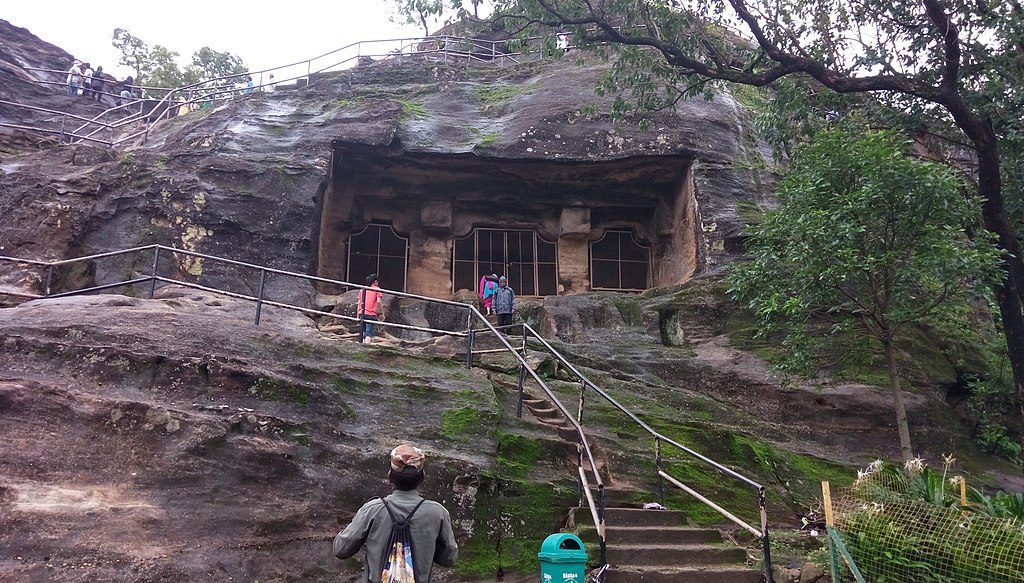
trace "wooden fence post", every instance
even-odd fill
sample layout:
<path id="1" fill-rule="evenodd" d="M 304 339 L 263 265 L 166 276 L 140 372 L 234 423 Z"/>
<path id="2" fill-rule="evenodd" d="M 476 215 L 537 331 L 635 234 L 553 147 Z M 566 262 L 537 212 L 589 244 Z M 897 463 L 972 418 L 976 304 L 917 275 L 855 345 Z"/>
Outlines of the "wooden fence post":
<path id="1" fill-rule="evenodd" d="M 829 481 L 822 481 L 821 485 L 822 489 L 824 507 L 826 524 L 828 526 L 834 526 L 834 519 Z"/>

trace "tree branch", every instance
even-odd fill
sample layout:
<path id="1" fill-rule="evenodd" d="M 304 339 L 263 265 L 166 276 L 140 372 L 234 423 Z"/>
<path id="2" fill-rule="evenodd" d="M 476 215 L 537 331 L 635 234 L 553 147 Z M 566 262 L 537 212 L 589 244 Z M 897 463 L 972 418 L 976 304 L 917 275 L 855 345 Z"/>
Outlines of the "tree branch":
<path id="1" fill-rule="evenodd" d="M 958 82 L 962 56 L 959 40 L 959 30 L 952 22 L 945 9 L 942 0 L 922 0 L 925 6 L 926 13 L 935 26 L 938 32 L 942 36 L 944 49 L 944 68 L 941 85 L 950 92 L 956 92 Z"/>

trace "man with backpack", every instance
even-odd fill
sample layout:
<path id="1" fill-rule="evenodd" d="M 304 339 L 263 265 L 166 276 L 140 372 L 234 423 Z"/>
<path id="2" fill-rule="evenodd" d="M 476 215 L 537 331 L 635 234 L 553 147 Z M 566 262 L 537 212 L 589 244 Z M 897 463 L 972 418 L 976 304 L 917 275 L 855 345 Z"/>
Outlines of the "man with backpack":
<path id="1" fill-rule="evenodd" d="M 404 443 L 391 451 L 388 478 L 395 489 L 391 495 L 371 500 L 362 506 L 348 526 L 334 538 L 333 549 L 336 558 L 345 559 L 354 555 L 365 545 L 365 568 L 361 581 L 372 583 L 430 583 L 434 563 L 448 568 L 454 564 L 458 553 L 449 513 L 441 504 L 423 499 L 417 490 L 425 478 L 424 470 L 425 454 L 418 448 Z"/>

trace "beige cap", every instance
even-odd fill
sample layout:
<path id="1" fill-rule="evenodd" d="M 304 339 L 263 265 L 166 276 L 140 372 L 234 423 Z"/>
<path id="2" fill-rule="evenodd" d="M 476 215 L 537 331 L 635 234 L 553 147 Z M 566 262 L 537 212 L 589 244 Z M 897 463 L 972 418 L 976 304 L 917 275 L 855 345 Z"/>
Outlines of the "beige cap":
<path id="1" fill-rule="evenodd" d="M 422 469 L 425 461 L 425 455 L 423 451 L 416 447 L 409 444 L 403 444 L 391 450 L 391 469 L 396 472 L 400 472 L 407 468 L 412 468 L 416 470 Z"/>

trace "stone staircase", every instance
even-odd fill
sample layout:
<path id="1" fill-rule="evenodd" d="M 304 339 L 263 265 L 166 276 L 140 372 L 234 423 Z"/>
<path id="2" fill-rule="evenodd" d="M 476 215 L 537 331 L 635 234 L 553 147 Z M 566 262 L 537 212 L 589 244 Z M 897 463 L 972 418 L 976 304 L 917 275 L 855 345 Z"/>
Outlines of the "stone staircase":
<path id="1" fill-rule="evenodd" d="M 689 527 L 683 512 L 609 506 L 605 511 L 607 558 L 610 567 L 606 579 L 607 583 L 663 582 L 668 583 L 758 583 L 762 581 L 762 573 L 745 565 L 746 553 L 742 548 L 724 541 L 720 532 L 714 528 Z M 524 395 L 524 407 L 539 423 L 551 427 L 562 440 L 575 444 L 576 432 L 547 398 L 528 392 Z M 596 465 L 605 485 L 605 500 L 610 505 L 624 504 L 632 492 L 617 490 L 607 464 L 599 449 L 594 451 Z M 588 507 L 574 509 L 570 520 L 586 543 L 599 544 L 599 539 Z M 584 470 L 591 476 L 589 460 L 584 460 Z M 575 459 L 568 461 L 573 465 L 577 464 Z"/>
<path id="2" fill-rule="evenodd" d="M 685 515 L 677 511 L 646 510 L 635 508 L 607 508 L 605 514 L 607 545 L 607 557 L 610 567 L 605 580 L 609 583 L 657 582 L 674 583 L 759 583 L 762 579 L 761 573 L 745 565 L 746 554 L 744 550 L 730 543 L 724 542 L 717 529 L 687 526 Z M 596 544 L 600 541 L 593 524 L 589 508 L 576 508 L 573 513 L 576 527 L 585 542 Z"/>

